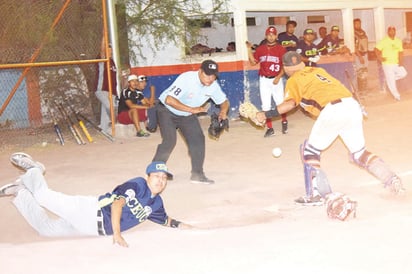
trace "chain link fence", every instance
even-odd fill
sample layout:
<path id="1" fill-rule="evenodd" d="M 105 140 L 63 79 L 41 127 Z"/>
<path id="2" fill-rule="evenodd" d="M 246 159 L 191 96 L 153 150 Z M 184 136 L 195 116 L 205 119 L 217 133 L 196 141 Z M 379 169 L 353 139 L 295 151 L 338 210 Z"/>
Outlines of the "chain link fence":
<path id="1" fill-rule="evenodd" d="M 54 129 L 54 121 L 59 125 L 66 142 L 76 142 L 73 136 L 69 131 L 65 117 L 61 111 L 61 105 L 72 120 L 76 121 L 75 113 L 79 112 L 94 122 L 98 121 L 100 107 L 99 102 L 94 95 L 97 78 L 97 61 L 91 61 L 99 58 L 103 34 L 102 1 L 48 1 L 44 0 L 32 1 L 1 1 L 0 6 L 0 33 L 2 38 L 0 44 L 0 145 L 3 150 L 10 147 L 23 148 L 37 144 L 51 143 L 60 144 Z"/>

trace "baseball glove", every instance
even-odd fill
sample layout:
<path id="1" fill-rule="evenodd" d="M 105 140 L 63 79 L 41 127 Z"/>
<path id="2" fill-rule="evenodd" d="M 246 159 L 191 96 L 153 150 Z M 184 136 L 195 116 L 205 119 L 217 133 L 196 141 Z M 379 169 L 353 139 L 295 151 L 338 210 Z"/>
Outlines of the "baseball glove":
<path id="1" fill-rule="evenodd" d="M 244 117 L 244 118 L 248 119 L 258 126 L 262 126 L 263 124 L 258 121 L 256 117 L 257 112 L 259 112 L 259 111 L 252 103 L 248 102 L 243 102 L 245 103 L 240 104 L 239 108 L 239 112 L 240 116 Z"/>
<path id="2" fill-rule="evenodd" d="M 228 119 L 226 119 L 219 121 L 218 115 L 215 113 L 214 112 L 211 116 L 211 123 L 208 129 L 209 137 L 213 139 L 218 140 L 220 136 L 223 131 L 224 130 L 228 131 L 229 129 L 229 123 Z"/>
<path id="3" fill-rule="evenodd" d="M 340 193 L 332 193 L 326 196 L 326 201 L 327 213 L 328 217 L 334 219 L 338 219 L 342 221 L 345 221 L 353 212 L 353 216 L 355 219 L 356 215 L 357 202 L 350 199 L 347 195 Z"/>

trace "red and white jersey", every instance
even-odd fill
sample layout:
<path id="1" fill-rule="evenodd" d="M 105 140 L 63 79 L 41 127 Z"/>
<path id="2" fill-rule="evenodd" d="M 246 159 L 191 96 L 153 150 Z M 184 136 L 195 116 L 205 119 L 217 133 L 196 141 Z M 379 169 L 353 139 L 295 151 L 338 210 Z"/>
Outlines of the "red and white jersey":
<path id="1" fill-rule="evenodd" d="M 258 46 L 254 54 L 254 57 L 260 65 L 259 74 L 260 76 L 271 77 L 277 76 L 280 72 L 283 64 L 282 61 L 282 57 L 286 52 L 285 48 L 277 44 L 270 46 L 265 44 Z"/>

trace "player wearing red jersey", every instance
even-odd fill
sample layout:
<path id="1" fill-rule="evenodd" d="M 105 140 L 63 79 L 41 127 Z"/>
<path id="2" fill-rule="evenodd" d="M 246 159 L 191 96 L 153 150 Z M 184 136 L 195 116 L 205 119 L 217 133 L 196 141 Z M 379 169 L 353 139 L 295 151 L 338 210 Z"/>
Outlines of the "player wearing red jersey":
<path id="1" fill-rule="evenodd" d="M 251 65 L 260 64 L 259 75 L 259 83 L 261 103 L 262 103 L 261 107 L 263 111 L 269 111 L 272 107 L 271 99 L 273 98 L 277 106 L 282 103 L 284 99 L 284 87 L 282 77 L 284 74 L 282 66 L 282 56 L 286 53 L 286 49 L 277 43 L 277 29 L 273 26 L 269 26 L 265 32 L 266 40 L 267 42 L 257 47 L 254 53 L 252 51 L 252 43 L 246 42 L 248 49 L 248 55 Z M 267 130 L 264 137 L 269 137 L 275 134 L 272 125 L 272 119 L 268 118 L 266 121 Z M 282 114 L 282 133 L 287 134 L 288 124 L 286 114 Z"/>

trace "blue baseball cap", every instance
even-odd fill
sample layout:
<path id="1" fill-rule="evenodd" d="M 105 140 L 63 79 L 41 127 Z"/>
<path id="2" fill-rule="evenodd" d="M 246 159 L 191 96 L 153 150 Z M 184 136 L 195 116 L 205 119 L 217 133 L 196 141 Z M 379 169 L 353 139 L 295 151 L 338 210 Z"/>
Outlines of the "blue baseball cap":
<path id="1" fill-rule="evenodd" d="M 156 161 L 149 164 L 146 169 L 146 174 L 148 175 L 151 173 L 158 172 L 162 172 L 166 174 L 169 180 L 173 178 L 173 175 L 169 172 L 165 162 L 161 161 Z"/>

